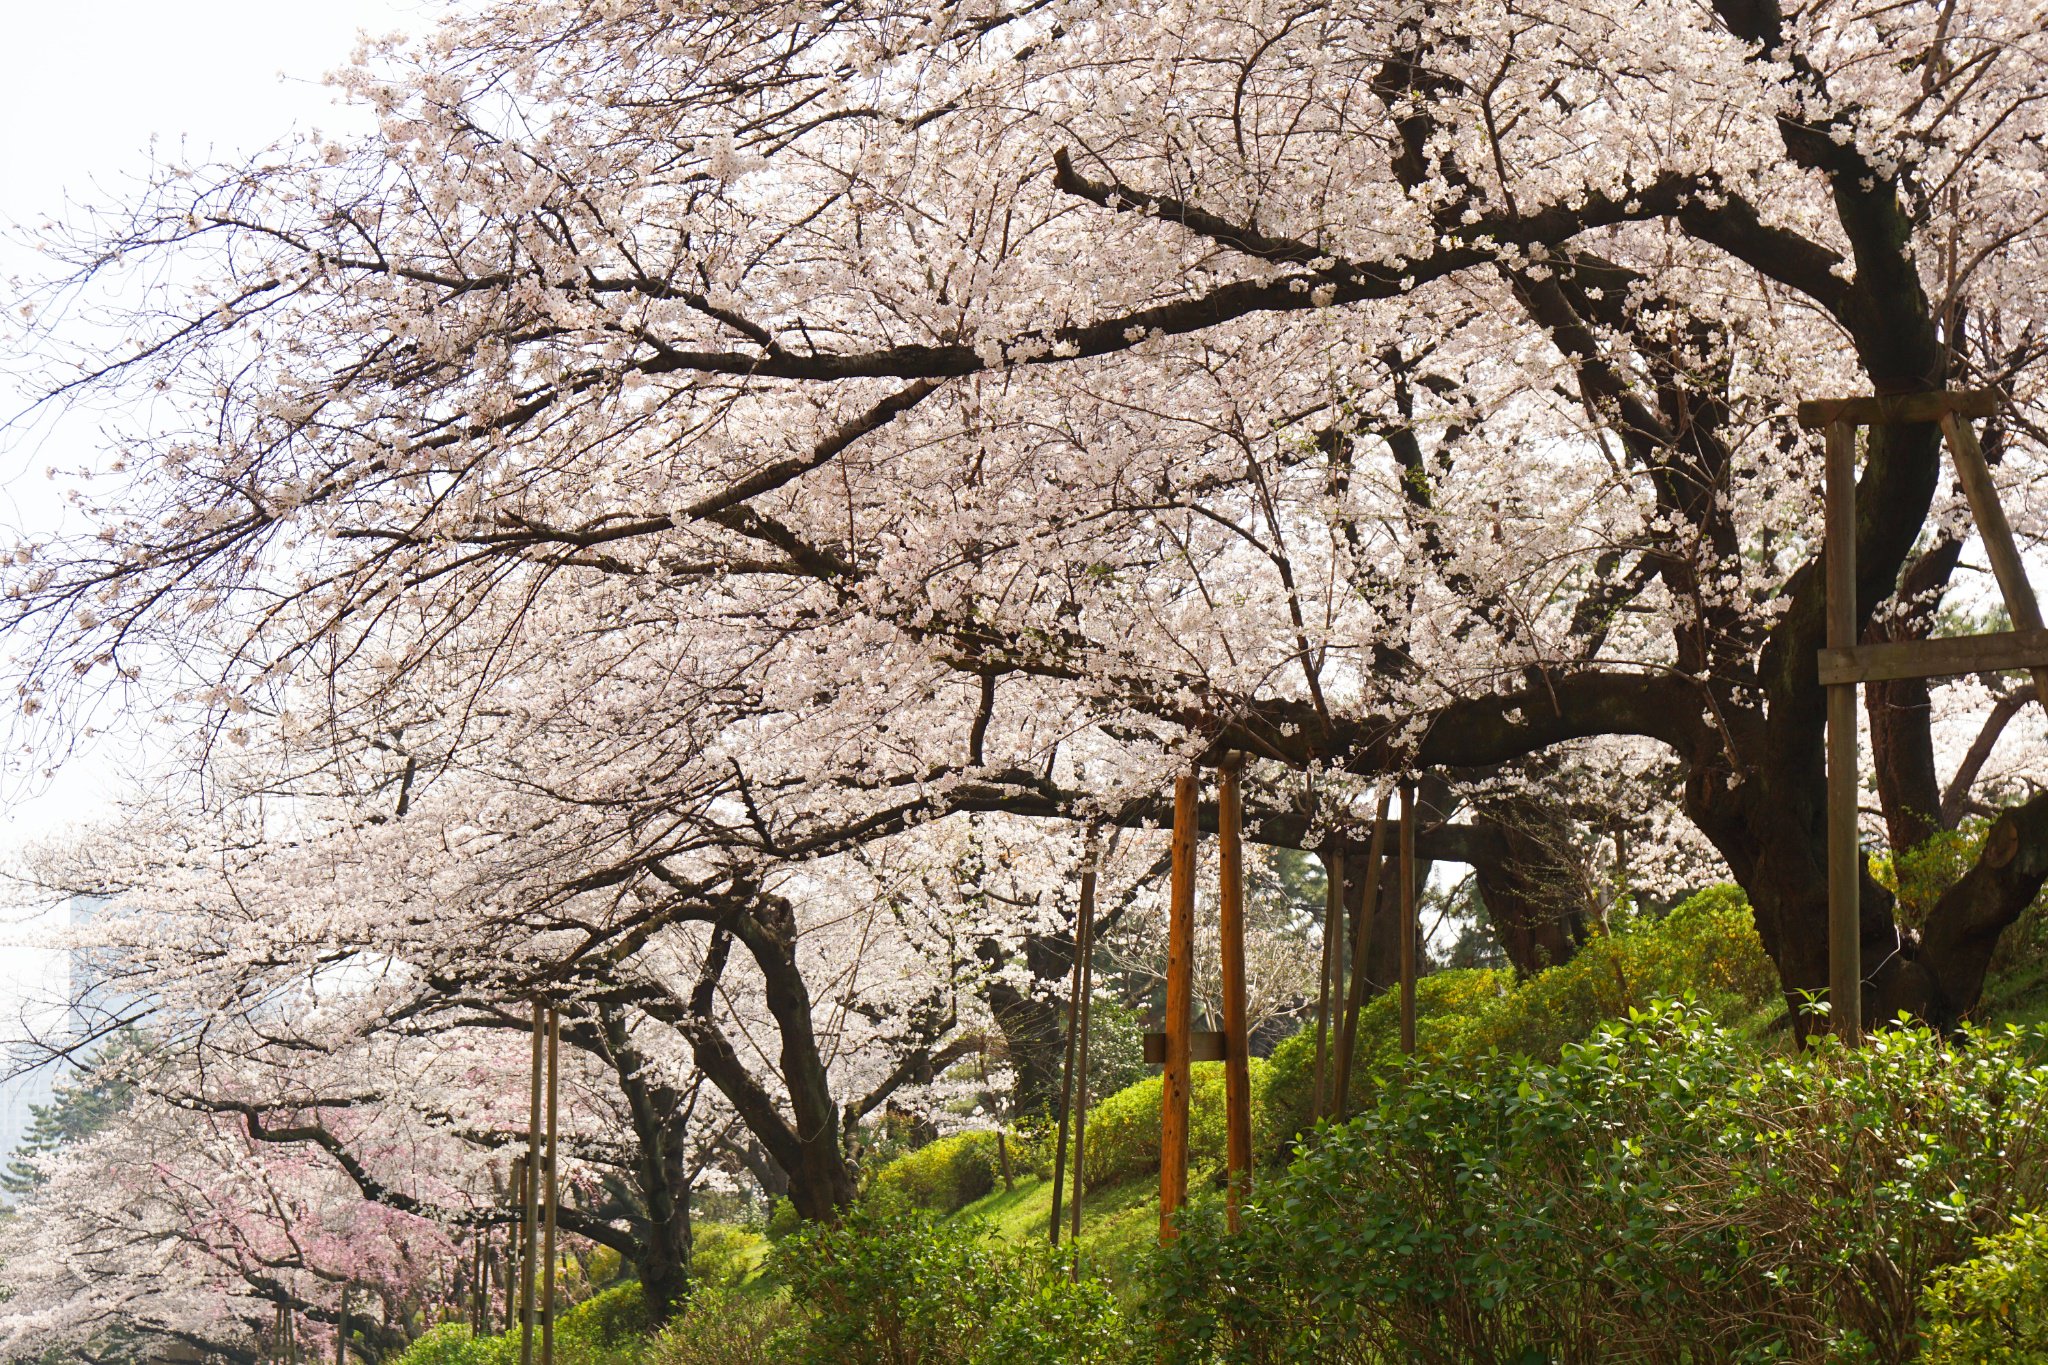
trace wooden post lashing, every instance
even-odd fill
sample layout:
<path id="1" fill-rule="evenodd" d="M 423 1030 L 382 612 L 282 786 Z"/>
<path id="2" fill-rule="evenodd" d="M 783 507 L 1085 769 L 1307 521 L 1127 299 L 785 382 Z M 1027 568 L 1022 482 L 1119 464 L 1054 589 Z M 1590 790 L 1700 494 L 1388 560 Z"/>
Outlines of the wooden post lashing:
<path id="1" fill-rule="evenodd" d="M 559 1173 L 558 1160 L 558 1069 L 561 1020 L 558 1006 L 547 1010 L 546 1081 L 546 1148 L 543 1191 L 544 1201 L 543 1226 L 541 1320 L 541 1365 L 554 1365 L 554 1330 L 557 1268 L 555 1255 Z"/>
<path id="2" fill-rule="evenodd" d="M 1166 1044 L 1162 1093 L 1160 1240 L 1163 1245 L 1176 1237 L 1175 1221 L 1186 1195 L 1191 1058 L 1193 935 L 1197 825 L 1198 774 L 1190 770 L 1176 777 L 1172 845 L 1164 1032 Z"/>
<path id="3" fill-rule="evenodd" d="M 1077 1084 L 1074 1117 L 1073 1189 L 1071 1198 L 1070 1231 L 1076 1254 L 1072 1272 L 1078 1277 L 1078 1244 L 1081 1232 L 1085 1186 L 1085 1136 L 1088 1105 L 1089 1021 L 1092 1011 L 1092 959 L 1097 860 L 1091 857 L 1083 883 L 1083 912 L 1081 923 L 1079 1013 L 1073 1026 L 1078 1038 L 1076 1057 Z"/>
<path id="4" fill-rule="evenodd" d="M 1416 898 L 1416 828 L 1419 821 L 1417 791 L 1414 782 L 1406 782 L 1401 787 L 1401 817 L 1398 834 L 1400 911 L 1399 980 L 1400 1046 L 1404 1054 L 1413 1054 L 1416 1043 L 1416 1009 L 1415 1000 L 1419 925 Z"/>
<path id="5" fill-rule="evenodd" d="M 1984 540 L 1996 580 L 2014 626 L 2021 631 L 2042 631 L 2043 616 L 2030 583 L 1980 445 L 1970 425 L 1951 411 L 1942 416 L 1940 423 L 1979 532 Z M 2030 670 L 2040 704 L 2048 709 L 2048 668 L 2036 667 Z"/>
<path id="6" fill-rule="evenodd" d="M 1248 994 L 1245 955 L 1245 903 L 1242 830 L 1241 756 L 1232 755 L 1220 766 L 1218 798 L 1220 939 L 1223 1027 L 1226 1042 L 1225 1071 L 1227 1174 L 1226 1209 L 1229 1229 L 1236 1233 L 1241 1227 L 1241 1204 L 1249 1195 L 1253 1176 L 1249 1058 Z"/>
<path id="7" fill-rule="evenodd" d="M 522 1214 L 521 1299 L 521 1365 L 534 1365 L 540 1176 L 543 1172 L 541 1148 L 545 1028 L 543 1003 L 537 996 L 533 1004 L 528 1140 Z"/>
<path id="8" fill-rule="evenodd" d="M 1337 941 L 1341 935 L 1344 876 L 1342 842 L 1334 836 L 1326 843 L 1323 857 L 1326 873 L 1326 901 L 1322 932 L 1321 974 L 1316 1016 L 1316 1034 L 1313 1070 L 1311 1122 L 1327 1114 L 1329 1045 L 1333 1003 Z"/>
<path id="9" fill-rule="evenodd" d="M 1385 843 L 1392 790 L 1384 787 L 1380 795 L 1361 879 L 1361 903 L 1353 924 L 1352 974 L 1339 1034 L 1339 1062 L 1335 1088 L 1334 1116 L 1340 1120 L 1347 1116 L 1351 1077 L 1356 1062 L 1357 1032 L 1364 1002 L 1366 980 L 1362 968 L 1366 959 L 1384 871 Z"/>
<path id="10" fill-rule="evenodd" d="M 1056 1145 L 1052 1207 L 1050 1221 L 1050 1245 L 1059 1246 L 1063 1213 L 1063 1198 L 1070 1130 L 1072 1126 L 1075 1070 L 1078 1042 L 1086 922 L 1092 917 L 1095 873 L 1089 850 L 1084 850 L 1084 866 L 1080 881 L 1080 893 L 1074 932 L 1075 955 L 1072 971 L 1059 1122 Z"/>
<path id="11" fill-rule="evenodd" d="M 1857 775 L 1858 771 L 1857 688 L 1853 682 L 1827 687 L 1827 840 L 1829 881 L 1830 1025 L 1839 1036 L 1852 1042 L 1861 1038 L 1860 878 L 1863 870 L 1858 833 Z M 1857 587 L 1855 495 L 1855 426 L 1838 419 L 1826 427 L 1825 487 L 1826 643 L 1832 649 L 1848 649 L 1857 643 Z"/>

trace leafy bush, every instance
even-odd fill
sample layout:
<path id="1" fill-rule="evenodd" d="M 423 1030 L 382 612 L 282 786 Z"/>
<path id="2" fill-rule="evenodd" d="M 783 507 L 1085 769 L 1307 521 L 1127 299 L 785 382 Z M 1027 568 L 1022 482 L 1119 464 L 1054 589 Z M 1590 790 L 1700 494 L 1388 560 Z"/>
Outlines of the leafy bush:
<path id="1" fill-rule="evenodd" d="M 764 1240 L 761 1234 L 747 1228 L 717 1223 L 702 1223 L 694 1226 L 692 1239 L 691 1274 L 693 1285 L 717 1287 L 739 1283 L 751 1273 Z"/>
<path id="2" fill-rule="evenodd" d="M 730 1285 L 706 1285 L 696 1290 L 682 1314 L 665 1326 L 646 1347 L 643 1365 L 787 1365 L 799 1348 L 795 1340 L 786 1303 L 780 1296 L 746 1290 Z"/>
<path id="3" fill-rule="evenodd" d="M 1893 1030 L 1852 1051 L 1826 1040 L 1799 1056 L 1771 1056 L 1697 1006 L 1660 1005 L 1563 1049 L 1557 1064 L 1523 1064 L 1496 1053 L 1418 1065 L 1378 1092 L 1372 1110 L 1309 1141 L 1288 1171 L 1262 1185 L 1241 1237 L 1223 1237 L 1197 1220 L 1161 1264 L 1162 1302 L 1178 1306 L 1168 1339 L 1180 1355 L 1236 1362 L 1295 1360 L 1628 1362 L 1807 1360 L 1908 1361 L 1916 1350 L 1921 1295 L 1939 1269 L 1969 1258 L 1974 1240 L 2048 1193 L 2048 1070 L 2028 1062 L 2020 1036 L 1973 1034 L 1954 1044 L 1923 1030 Z"/>
<path id="4" fill-rule="evenodd" d="M 939 1139 L 890 1162 L 870 1177 L 870 1190 L 886 1198 L 899 1198 L 918 1207 L 951 1213 L 991 1192 L 1001 1172 L 995 1133 L 980 1131 L 961 1133 Z"/>
<path id="5" fill-rule="evenodd" d="M 789 1286 L 793 1317 L 791 1365 L 1092 1365 L 1123 1360 L 1129 1343 L 1120 1311 L 1106 1286 L 1085 1276 L 1073 1282 L 1045 1247 L 1007 1248 L 993 1243 L 979 1228 L 946 1222 L 930 1212 L 885 1199 L 861 1204 L 837 1228 L 812 1227 L 789 1239 L 773 1253 L 775 1271 Z"/>
<path id="6" fill-rule="evenodd" d="M 1160 1157 L 1163 1078 L 1155 1074 L 1089 1107 L 1086 1131 L 1086 1179 L 1090 1190 L 1158 1171 Z M 1189 1143 L 1191 1168 L 1222 1166 L 1226 1157 L 1225 1077 L 1223 1063 L 1201 1063 L 1191 1066 Z M 1250 1065 L 1254 1132 L 1265 1122 L 1268 1062 L 1254 1057 Z"/>
<path id="7" fill-rule="evenodd" d="M 1417 1055 L 1429 1059 L 1472 1058 L 1492 1050 L 1553 1062 L 1566 1045 L 1589 1038 L 1598 1027 L 1654 1000 L 1690 995 L 1728 1025 L 1753 1021 L 1779 1005 L 1778 979 L 1754 929 L 1751 911 L 1738 887 L 1718 886 L 1700 892 L 1661 918 L 1627 923 L 1586 943 L 1572 959 L 1519 981 L 1508 970 L 1462 969 L 1436 972 L 1419 979 L 1417 991 Z M 1308 1028 L 1285 1041 L 1274 1051 L 1268 1095 L 1275 1149 L 1308 1125 L 1313 1091 L 1314 1033 Z M 1371 1107 L 1383 1076 L 1398 1060 L 1398 996 L 1388 991 L 1369 1002 L 1361 1013 L 1349 1112 Z"/>
<path id="8" fill-rule="evenodd" d="M 779 1242 L 804 1227 L 804 1220 L 787 1197 L 779 1197 L 773 1202 L 763 1228 L 764 1236 L 772 1242 Z"/>
<path id="9" fill-rule="evenodd" d="M 429 1330 L 411 1344 L 395 1361 L 393 1365 L 485 1365 L 491 1358 L 490 1341 L 473 1339 L 469 1326 L 459 1323 L 444 1323 Z"/>
<path id="10" fill-rule="evenodd" d="M 1937 1272 L 1923 1299 L 1922 1362 L 1926 1365 L 2026 1365 L 2048 1359 L 2048 1218 L 2030 1212 L 2017 1217 L 2007 1230 L 1977 1242 L 1978 1253 L 1973 1259 Z"/>
<path id="11" fill-rule="evenodd" d="M 650 1326 L 641 1284 L 631 1281 L 614 1287 L 558 1313 L 555 1320 L 558 1344 L 565 1337 L 583 1345 L 610 1350 L 633 1344 Z"/>

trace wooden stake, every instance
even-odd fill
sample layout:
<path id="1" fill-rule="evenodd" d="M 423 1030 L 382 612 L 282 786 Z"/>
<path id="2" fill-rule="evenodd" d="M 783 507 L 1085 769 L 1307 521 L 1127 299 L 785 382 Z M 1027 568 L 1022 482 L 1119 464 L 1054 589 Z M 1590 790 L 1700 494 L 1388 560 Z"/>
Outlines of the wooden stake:
<path id="1" fill-rule="evenodd" d="M 1181 773 L 1175 783 L 1175 819 L 1172 843 L 1165 1018 L 1166 1055 L 1162 1091 L 1162 1127 L 1160 1217 L 1160 1240 L 1163 1245 L 1176 1237 L 1175 1219 L 1186 1197 L 1192 1022 L 1193 923 L 1197 826 L 1198 775 L 1192 771 Z"/>
<path id="2" fill-rule="evenodd" d="M 1338 1039 L 1334 1116 L 1340 1120 L 1347 1116 L 1351 1081 L 1356 1059 L 1357 1033 L 1363 1006 L 1366 982 L 1362 967 L 1366 960 L 1384 868 L 1385 843 L 1392 789 L 1387 787 L 1380 795 L 1362 876 L 1361 904 L 1353 925 L 1352 975 Z"/>
<path id="3" fill-rule="evenodd" d="M 561 1019 L 558 1006 L 547 1010 L 546 1083 L 546 1152 L 545 1161 L 543 1241 L 541 1266 L 543 1281 L 541 1308 L 541 1365 L 554 1365 L 554 1324 L 556 1308 L 556 1233 L 559 1180 L 558 1149 L 558 1072 Z"/>
<path id="4" fill-rule="evenodd" d="M 1337 944 L 1341 934 L 1343 915 L 1344 861 L 1341 839 L 1334 836 L 1326 845 L 1323 857 L 1326 871 L 1326 900 L 1322 934 L 1322 961 L 1316 1017 L 1316 1038 L 1313 1071 L 1311 1122 L 1327 1114 L 1328 1069 L 1327 1064 Z"/>
<path id="5" fill-rule="evenodd" d="M 1056 1144 L 1053 1197 L 1050 1224 L 1050 1244 L 1056 1248 L 1059 1244 L 1062 1224 L 1064 1183 L 1066 1177 L 1070 1130 L 1072 1126 L 1075 1071 L 1077 1054 L 1085 941 L 1087 937 L 1087 923 L 1092 917 L 1095 892 L 1095 873 L 1091 847 L 1085 849 L 1074 935 L 1075 959 L 1073 964 L 1062 1084 L 1060 1116 Z"/>
<path id="6" fill-rule="evenodd" d="M 545 1042 L 544 1006 L 537 996 L 533 1005 L 528 1144 L 524 1189 L 520 1295 L 521 1307 L 521 1365 L 534 1365 L 536 1276 L 538 1251 L 539 1195 L 540 1180 L 544 1173 L 541 1154 L 544 1052 Z"/>
<path id="7" fill-rule="evenodd" d="M 524 1213 L 527 1187 L 525 1154 L 514 1155 L 511 1163 L 510 1184 L 517 1215 L 508 1231 L 505 1248 L 505 1273 L 503 1279 L 505 1294 L 505 1332 L 509 1333 L 517 1327 L 517 1296 L 523 1280 L 523 1267 L 519 1252 L 523 1242 Z"/>
<path id="8" fill-rule="evenodd" d="M 1416 868 L 1415 839 L 1418 819 L 1416 786 L 1410 782 L 1402 785 L 1401 796 L 1402 811 L 1399 832 L 1400 929 L 1399 964 L 1400 1047 L 1405 1054 L 1413 1054 L 1416 1043 L 1416 991 L 1418 922 L 1415 879 Z"/>
<path id="9" fill-rule="evenodd" d="M 1089 1022 L 1092 1011 L 1092 965 L 1094 910 L 1097 862 L 1091 857 L 1083 887 L 1083 914 L 1081 922 L 1081 975 L 1079 995 L 1079 1013 L 1073 1027 L 1078 1036 L 1076 1060 L 1077 1079 L 1074 1118 L 1073 1190 L 1071 1199 L 1070 1232 L 1075 1251 L 1074 1276 L 1078 1277 L 1078 1244 L 1081 1233 L 1085 1187 L 1085 1131 L 1088 1106 Z"/>
<path id="10" fill-rule="evenodd" d="M 1984 456 L 1970 424 L 1952 412 L 1943 415 L 1941 425 L 2003 597 L 2014 626 L 2021 632 L 2043 630 L 2043 619 Z M 2048 709 L 2048 668 L 2037 667 L 2030 670 L 2041 706 Z"/>
<path id="11" fill-rule="evenodd" d="M 351 1285 L 344 1283 L 342 1288 L 337 1338 L 336 1365 L 346 1365 L 347 1340 L 349 1334 L 350 1312 L 350 1295 Z M 296 1344 L 294 1344 L 294 1357 L 296 1357 Z"/>
<path id="12" fill-rule="evenodd" d="M 1827 831 L 1829 886 L 1830 1015 L 1834 1032 L 1851 1042 L 1861 1039 L 1860 880 L 1863 869 L 1858 833 L 1858 689 L 1852 682 L 1827 688 Z M 1826 644 L 1841 650 L 1857 644 L 1857 587 L 1855 493 L 1855 427 L 1838 419 L 1827 426 L 1825 472 Z"/>
<path id="13" fill-rule="evenodd" d="M 1253 1180 L 1248 1006 L 1245 955 L 1245 904 L 1242 833 L 1241 755 L 1232 755 L 1220 766 L 1218 808 L 1220 896 L 1220 943 L 1223 1025 L 1226 1040 L 1225 1069 L 1227 1162 L 1226 1202 L 1228 1225 L 1232 1233 L 1241 1230 L 1241 1204 L 1249 1196 Z"/>

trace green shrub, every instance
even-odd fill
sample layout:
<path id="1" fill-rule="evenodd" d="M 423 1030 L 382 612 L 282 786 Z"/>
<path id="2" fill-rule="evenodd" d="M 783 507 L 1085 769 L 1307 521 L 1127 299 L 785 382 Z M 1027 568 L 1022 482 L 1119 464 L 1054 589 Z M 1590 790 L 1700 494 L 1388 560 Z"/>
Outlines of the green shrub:
<path id="1" fill-rule="evenodd" d="M 1589 1038 L 1598 1027 L 1654 1000 L 1691 996 L 1727 1025 L 1746 1024 L 1781 1005 L 1776 974 L 1756 934 L 1750 909 L 1738 887 L 1718 886 L 1700 892 L 1659 919 L 1634 921 L 1588 941 L 1571 960 L 1519 980 L 1508 970 L 1454 969 L 1422 977 L 1417 984 L 1417 1056 L 1430 1059 L 1472 1058 L 1491 1050 L 1553 1062 L 1566 1045 Z M 1309 1125 L 1313 1089 L 1314 1032 L 1311 1027 L 1287 1039 L 1274 1051 L 1267 1099 L 1274 1141 L 1264 1149 L 1272 1152 Z M 1389 991 L 1376 997 L 1361 1011 L 1349 1109 L 1355 1114 L 1372 1105 L 1386 1070 L 1398 1060 L 1398 996 Z"/>
<path id="2" fill-rule="evenodd" d="M 1091 1190 L 1157 1171 L 1160 1159 L 1163 1078 L 1156 1074 L 1102 1100 L 1089 1108 L 1086 1131 L 1086 1180 Z M 1189 1140 L 1191 1169 L 1222 1166 L 1226 1158 L 1224 1064 L 1198 1063 L 1191 1067 Z M 1269 1067 L 1264 1059 L 1253 1058 L 1250 1067 L 1254 1130 L 1259 1131 L 1266 1120 Z"/>
<path id="3" fill-rule="evenodd" d="M 994 1132 L 965 1132 L 938 1139 L 883 1166 L 870 1178 L 869 1189 L 886 1198 L 899 1198 L 921 1208 L 951 1213 L 992 1192 L 1001 1170 Z"/>
<path id="4" fill-rule="evenodd" d="M 1954 1044 L 1923 1030 L 1891 1030 L 1850 1051 L 1825 1040 L 1801 1055 L 1772 1056 L 1698 1006 L 1659 1005 L 1564 1048 L 1556 1064 L 1527 1064 L 1497 1053 L 1420 1064 L 1377 1092 L 1371 1110 L 1308 1141 L 1287 1171 L 1262 1184 L 1239 1237 L 1220 1236 L 1198 1217 L 1160 1264 L 1161 1302 L 1177 1306 L 1166 1337 L 1179 1355 L 1241 1362 L 1290 1360 L 1623 1362 L 1912 1359 L 1922 1293 L 1939 1270 L 1970 1257 L 1975 1239 L 2048 1194 L 2048 1068 L 2032 1065 L 2017 1034 L 1972 1034 Z"/>
<path id="5" fill-rule="evenodd" d="M 644 1365 L 789 1365 L 800 1349 L 790 1322 L 786 1302 L 778 1295 L 747 1291 L 731 1285 L 706 1285 L 696 1290 L 682 1313 L 652 1338 L 643 1357 Z"/>
<path id="6" fill-rule="evenodd" d="M 650 1325 L 641 1285 L 634 1281 L 618 1285 L 558 1313 L 556 1319 L 557 1340 L 567 1338 L 586 1346 L 612 1350 L 636 1343 L 638 1336 L 647 1331 Z"/>
<path id="7" fill-rule="evenodd" d="M 393 1365 L 487 1365 L 491 1355 L 489 1339 L 475 1340 L 467 1324 L 444 1323 L 429 1330 L 411 1344 L 395 1361 Z"/>
<path id="8" fill-rule="evenodd" d="M 979 1228 L 945 1221 L 931 1212 L 885 1199 L 860 1204 L 837 1228 L 814 1226 L 784 1242 L 773 1255 L 775 1273 L 788 1284 L 792 1317 L 789 1365 L 1104 1365 L 1124 1360 L 1129 1345 L 1120 1311 L 1106 1286 L 1086 1276 L 1070 1282 L 1064 1267 L 1041 1245 L 1013 1249 L 995 1243 Z"/>
<path id="9" fill-rule="evenodd" d="M 787 1197 L 778 1197 L 773 1203 L 764 1224 L 764 1236 L 772 1242 L 779 1242 L 804 1227 L 804 1220 Z"/>
<path id="10" fill-rule="evenodd" d="M 721 1223 L 702 1223 L 694 1226 L 692 1239 L 691 1276 L 694 1285 L 716 1287 L 735 1284 L 745 1279 L 752 1271 L 765 1240 L 762 1235 L 750 1229 Z"/>
<path id="11" fill-rule="evenodd" d="M 1922 1365 L 2029 1365 L 2048 1359 L 2048 1218 L 2029 1212 L 2016 1217 L 2009 1229 L 1978 1241 L 1976 1257 L 1937 1273 L 1923 1298 Z"/>

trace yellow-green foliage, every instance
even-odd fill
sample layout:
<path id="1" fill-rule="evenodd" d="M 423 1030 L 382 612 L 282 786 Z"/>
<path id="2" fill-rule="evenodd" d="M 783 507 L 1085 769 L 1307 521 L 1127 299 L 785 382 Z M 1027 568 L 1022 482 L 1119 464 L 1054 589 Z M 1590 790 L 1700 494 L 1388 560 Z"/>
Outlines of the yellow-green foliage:
<path id="1" fill-rule="evenodd" d="M 2034 1365 L 2048 1359 L 2048 1220 L 2036 1214 L 2022 1214 L 2002 1233 L 1979 1241 L 1977 1257 L 1937 1273 L 1923 1296 L 1922 1350 L 1919 1359 L 1925 1365 Z"/>
<path id="2" fill-rule="evenodd" d="M 749 1293 L 730 1286 L 704 1286 L 696 1291 L 682 1313 L 647 1342 L 640 1365 L 787 1365 L 797 1348 L 786 1299 L 778 1294 Z"/>
<path id="3" fill-rule="evenodd" d="M 1449 970 L 1422 977 L 1417 990 L 1417 1053 L 1426 1058 L 1473 1057 L 1491 1050 L 1553 1062 L 1566 1044 L 1585 1040 L 1600 1026 L 1660 998 L 1691 996 L 1727 1025 L 1746 1023 L 1779 999 L 1776 974 L 1755 932 L 1750 909 L 1738 888 L 1717 885 L 1692 897 L 1661 919 L 1635 923 L 1589 940 L 1571 960 L 1518 981 L 1510 970 Z M 1313 1086 L 1314 1037 L 1312 1028 L 1296 1034 L 1274 1051 L 1268 1100 L 1279 1139 L 1308 1124 Z M 1350 1113 L 1370 1105 L 1384 1065 L 1398 1054 L 1398 1000 L 1392 991 L 1371 1000 L 1360 1015 L 1358 1057 L 1353 1070 Z"/>
<path id="4" fill-rule="evenodd" d="M 1086 1175 L 1090 1190 L 1159 1169 L 1163 1078 L 1153 1075 L 1090 1107 L 1086 1133 Z M 1200 1063 L 1191 1067 L 1190 1114 L 1190 1165 L 1198 1169 L 1225 1161 L 1224 1064 Z M 1253 1059 L 1250 1066 L 1254 1131 L 1261 1132 L 1265 1123 L 1268 1068 L 1263 1059 Z"/>
<path id="5" fill-rule="evenodd" d="M 1001 1167 L 994 1132 L 964 1132 L 942 1138 L 894 1160 L 874 1173 L 869 1182 L 869 1192 L 899 1197 L 913 1206 L 951 1213 L 991 1192 L 997 1181 Z"/>
<path id="6" fill-rule="evenodd" d="M 751 1229 L 718 1223 L 700 1223 L 693 1228 L 691 1274 L 694 1285 L 716 1287 L 737 1284 L 749 1275 L 765 1253 L 768 1242 L 761 1234 Z"/>

